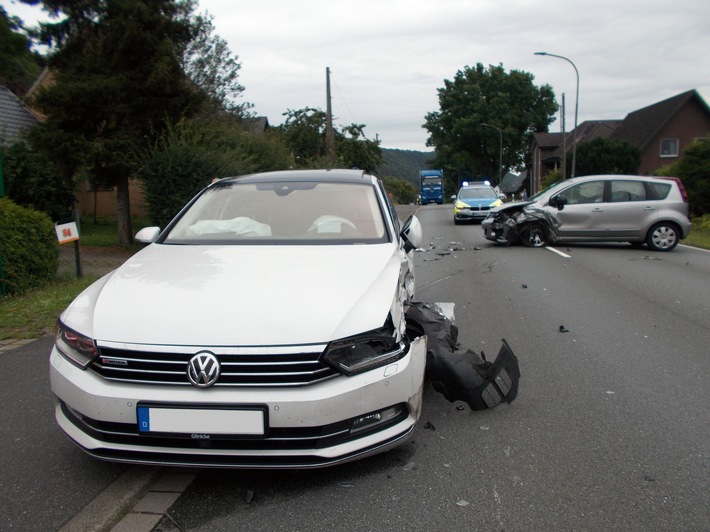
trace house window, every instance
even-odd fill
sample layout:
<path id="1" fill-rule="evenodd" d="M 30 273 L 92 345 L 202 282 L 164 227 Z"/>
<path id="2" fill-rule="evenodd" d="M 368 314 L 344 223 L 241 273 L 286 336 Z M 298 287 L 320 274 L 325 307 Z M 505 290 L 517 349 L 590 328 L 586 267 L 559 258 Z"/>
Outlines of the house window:
<path id="1" fill-rule="evenodd" d="M 679 139 L 675 138 L 666 138 L 661 140 L 660 149 L 660 157 L 679 157 Z"/>

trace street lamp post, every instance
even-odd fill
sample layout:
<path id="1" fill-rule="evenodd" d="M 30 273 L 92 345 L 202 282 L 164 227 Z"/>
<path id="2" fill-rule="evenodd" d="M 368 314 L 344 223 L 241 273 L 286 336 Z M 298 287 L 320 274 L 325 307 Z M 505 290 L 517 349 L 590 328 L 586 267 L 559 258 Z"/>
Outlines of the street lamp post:
<path id="1" fill-rule="evenodd" d="M 496 126 L 484 123 L 479 124 L 482 126 L 493 128 L 497 130 L 499 134 L 500 138 L 499 162 L 499 177 L 498 186 L 500 186 L 502 181 L 502 160 L 503 146 L 502 133 L 501 129 Z"/>
<path id="2" fill-rule="evenodd" d="M 579 92 L 579 73 L 576 66 L 569 58 L 562 56 L 545 52 L 537 52 L 533 55 L 547 56 L 562 59 L 571 64 L 575 71 L 576 75 L 576 90 L 575 107 L 574 128 L 572 137 L 573 151 L 571 177 L 575 177 L 576 161 L 576 144 L 577 126 L 578 114 Z"/>

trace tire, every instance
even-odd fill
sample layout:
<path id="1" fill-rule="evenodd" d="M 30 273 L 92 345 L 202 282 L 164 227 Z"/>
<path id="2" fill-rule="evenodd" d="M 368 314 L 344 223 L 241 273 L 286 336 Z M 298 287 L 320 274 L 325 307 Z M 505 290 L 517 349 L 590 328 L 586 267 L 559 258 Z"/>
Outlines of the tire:
<path id="1" fill-rule="evenodd" d="M 523 245 L 527 247 L 543 247 L 547 245 L 548 241 L 548 233 L 546 228 L 540 224 L 535 223 L 526 227 L 520 232 L 520 239 Z"/>
<path id="2" fill-rule="evenodd" d="M 673 250 L 678 244 L 680 240 L 679 235 L 679 230 L 673 223 L 662 222 L 653 226 L 649 231 L 646 238 L 646 243 L 651 250 L 667 252 Z"/>

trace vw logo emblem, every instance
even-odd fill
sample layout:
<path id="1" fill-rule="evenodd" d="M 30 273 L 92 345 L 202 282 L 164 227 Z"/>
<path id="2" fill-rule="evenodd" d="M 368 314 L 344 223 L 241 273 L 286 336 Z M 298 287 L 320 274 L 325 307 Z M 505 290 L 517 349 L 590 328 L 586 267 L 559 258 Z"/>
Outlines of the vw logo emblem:
<path id="1" fill-rule="evenodd" d="M 218 379 L 220 372 L 220 366 L 216 356 L 209 352 L 200 352 L 191 358 L 187 366 L 187 376 L 191 384 L 197 387 L 208 387 L 213 385 Z"/>

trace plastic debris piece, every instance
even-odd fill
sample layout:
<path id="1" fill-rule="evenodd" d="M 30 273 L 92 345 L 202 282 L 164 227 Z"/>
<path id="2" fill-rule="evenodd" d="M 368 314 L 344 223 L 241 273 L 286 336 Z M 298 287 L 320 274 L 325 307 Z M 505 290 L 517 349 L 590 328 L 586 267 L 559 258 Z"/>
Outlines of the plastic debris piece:
<path id="1" fill-rule="evenodd" d="M 564 325 L 560 325 L 559 330 L 562 333 L 568 333 L 569 331 Z"/>
<path id="2" fill-rule="evenodd" d="M 351 482 L 347 482 L 343 481 L 338 483 L 338 486 L 342 488 L 353 488 L 354 486 L 355 485 Z"/>
<path id="3" fill-rule="evenodd" d="M 402 468 L 406 471 L 409 471 L 414 469 L 416 468 L 416 464 L 414 462 L 410 462 L 407 464 Z"/>
<path id="4" fill-rule="evenodd" d="M 522 284 L 522 288 L 525 289 L 527 289 L 528 288 L 527 284 Z"/>
<path id="5" fill-rule="evenodd" d="M 251 504 L 252 500 L 253 501 L 255 494 L 255 492 L 251 490 L 247 490 L 247 492 L 245 496 L 245 500 L 246 504 Z"/>
<path id="6" fill-rule="evenodd" d="M 490 363 L 483 352 L 478 353 L 469 349 L 463 353 L 458 353 L 458 328 L 440 309 L 444 304 L 430 304 L 419 302 L 411 302 L 406 312 L 408 330 L 417 334 L 426 334 L 428 338 L 426 369 L 427 376 L 433 388 L 451 402 L 462 401 L 468 404 L 472 410 L 481 410 L 493 408 L 502 402 L 511 403 L 517 395 L 520 372 L 517 359 L 504 338 L 498 354 Z M 463 410 L 463 405 L 458 404 L 456 410 Z"/>
<path id="7" fill-rule="evenodd" d="M 470 504 L 468 501 L 464 500 L 459 500 L 456 504 L 461 507 L 465 507 L 469 505 Z"/>
<path id="8" fill-rule="evenodd" d="M 429 421 L 427 421 L 424 427 L 425 429 L 435 431 L 436 429 L 434 425 Z"/>

